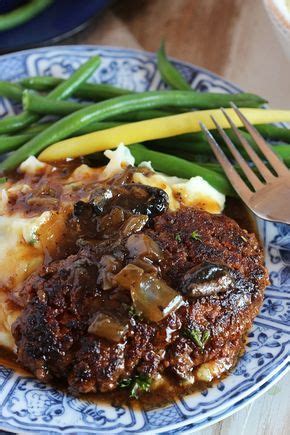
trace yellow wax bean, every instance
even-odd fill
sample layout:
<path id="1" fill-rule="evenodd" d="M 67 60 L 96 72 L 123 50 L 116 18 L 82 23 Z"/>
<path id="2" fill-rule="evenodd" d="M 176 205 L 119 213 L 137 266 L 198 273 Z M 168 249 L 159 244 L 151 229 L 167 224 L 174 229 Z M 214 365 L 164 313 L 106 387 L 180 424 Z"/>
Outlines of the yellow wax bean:
<path id="1" fill-rule="evenodd" d="M 127 124 L 63 140 L 52 145 L 47 148 L 39 155 L 39 159 L 46 162 L 60 160 L 67 158 L 73 158 L 98 152 L 117 147 L 121 143 L 128 145 L 158 139 L 181 135 L 181 134 L 200 131 L 200 127 L 199 122 L 201 122 L 209 129 L 214 129 L 216 128 L 210 116 L 213 115 L 219 124 L 224 128 L 229 128 L 229 124 L 220 109 L 211 109 L 185 113 Z M 279 122 L 290 122 L 290 110 L 271 110 L 247 108 L 242 108 L 241 111 L 252 124 L 263 124 Z M 225 110 L 238 127 L 242 126 L 241 121 L 231 108 Z"/>

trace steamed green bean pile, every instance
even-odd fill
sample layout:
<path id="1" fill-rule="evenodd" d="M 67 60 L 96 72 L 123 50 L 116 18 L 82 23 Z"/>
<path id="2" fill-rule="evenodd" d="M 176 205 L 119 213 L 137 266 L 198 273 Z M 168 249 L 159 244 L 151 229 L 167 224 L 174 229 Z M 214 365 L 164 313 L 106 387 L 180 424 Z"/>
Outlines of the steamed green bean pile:
<path id="1" fill-rule="evenodd" d="M 157 64 L 161 77 L 169 89 L 139 93 L 107 84 L 87 83 L 88 79 L 93 75 L 101 63 L 101 59 L 97 56 L 91 58 L 67 79 L 39 76 L 26 78 L 16 83 L 0 81 L 0 96 L 22 104 L 23 112 L 0 119 L 0 154 L 7 154 L 0 167 L 2 173 L 12 170 L 30 155 L 37 155 L 48 146 L 63 139 L 113 128 L 121 125 L 135 122 L 161 118 L 196 110 L 202 111 L 229 107 L 231 102 L 242 108 L 259 108 L 266 102 L 262 97 L 247 93 L 228 94 L 220 93 L 203 93 L 193 90 L 182 74 L 167 57 L 163 43 L 157 54 Z M 149 159 L 156 170 L 186 178 L 196 175 L 200 175 L 221 192 L 232 196 L 233 191 L 222 169 L 216 162 L 202 132 L 194 132 L 153 140 L 130 146 L 137 163 Z M 261 124 L 256 127 L 267 141 L 273 145 L 277 154 L 290 168 L 290 129 L 270 124 Z M 227 128 L 227 132 L 236 146 L 240 148 L 239 142 L 231 130 Z M 254 148 L 259 151 L 250 136 L 241 128 L 241 132 Z M 212 131 L 215 138 L 222 144 L 218 132 Z"/>

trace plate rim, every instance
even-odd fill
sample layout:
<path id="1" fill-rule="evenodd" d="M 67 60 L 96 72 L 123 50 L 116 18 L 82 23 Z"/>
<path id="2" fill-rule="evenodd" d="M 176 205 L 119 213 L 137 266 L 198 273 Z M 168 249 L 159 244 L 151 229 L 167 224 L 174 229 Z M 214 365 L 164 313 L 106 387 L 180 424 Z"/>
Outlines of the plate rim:
<path id="1" fill-rule="evenodd" d="M 116 45 L 83 44 L 58 44 L 52 45 L 38 46 L 34 48 L 26 48 L 7 53 L 0 53 L 0 60 L 5 57 L 9 57 L 13 55 L 24 54 L 28 54 L 31 52 L 39 51 L 43 50 L 47 51 L 60 50 L 69 50 L 71 49 L 79 51 L 80 49 L 84 49 L 116 51 L 124 51 L 128 53 L 144 55 L 148 55 L 151 57 L 156 58 L 156 52 L 148 50 L 144 50 L 141 48 L 136 48 L 124 47 Z M 206 68 L 190 62 L 188 61 L 184 61 L 173 56 L 168 56 L 169 59 L 176 63 L 184 65 L 190 68 L 195 68 L 195 69 L 211 76 L 220 80 L 236 90 L 238 92 L 245 93 L 239 86 L 226 79 L 222 76 Z"/>

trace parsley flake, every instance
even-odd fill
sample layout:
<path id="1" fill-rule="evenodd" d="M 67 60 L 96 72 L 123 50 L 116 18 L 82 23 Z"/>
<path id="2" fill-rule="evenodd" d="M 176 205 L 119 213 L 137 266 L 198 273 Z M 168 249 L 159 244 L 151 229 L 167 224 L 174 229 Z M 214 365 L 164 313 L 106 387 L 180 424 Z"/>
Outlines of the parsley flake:
<path id="1" fill-rule="evenodd" d="M 179 243 L 181 242 L 181 237 L 179 233 L 178 232 L 175 236 L 175 240 Z"/>
<path id="2" fill-rule="evenodd" d="M 138 375 L 133 378 L 124 379 L 119 383 L 119 387 L 122 388 L 129 388 L 130 390 L 130 398 L 133 398 L 138 399 L 140 393 L 145 392 L 149 392 L 150 390 L 151 384 L 151 380 L 148 375 L 141 374 L 139 375 Z"/>
<path id="3" fill-rule="evenodd" d="M 201 236 L 200 235 L 197 231 L 193 231 L 191 234 L 190 238 L 194 240 L 200 241 L 201 240 Z"/>
<path id="4" fill-rule="evenodd" d="M 197 346 L 201 349 L 204 350 L 206 344 L 210 337 L 210 332 L 209 330 L 205 330 L 202 332 L 198 329 L 188 329 L 188 328 L 184 331 L 184 335 L 188 338 L 192 339 Z"/>
<path id="5" fill-rule="evenodd" d="M 7 177 L 1 177 L 0 180 L 0 184 L 6 183 L 8 179 Z"/>

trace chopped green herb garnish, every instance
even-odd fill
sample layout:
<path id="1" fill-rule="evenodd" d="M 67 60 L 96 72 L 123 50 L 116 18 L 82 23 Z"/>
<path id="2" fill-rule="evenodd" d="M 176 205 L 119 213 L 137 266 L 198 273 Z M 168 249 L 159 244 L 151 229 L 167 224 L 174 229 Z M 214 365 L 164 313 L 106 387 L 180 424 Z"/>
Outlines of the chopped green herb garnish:
<path id="1" fill-rule="evenodd" d="M 1 177 L 0 180 L 0 184 L 6 183 L 7 179 L 8 181 L 7 177 Z"/>
<path id="2" fill-rule="evenodd" d="M 139 393 L 146 392 L 150 392 L 151 380 L 148 376 L 144 375 L 139 375 L 141 376 L 136 377 L 134 381 L 133 385 L 131 389 L 130 397 L 138 398 Z"/>
<path id="3" fill-rule="evenodd" d="M 139 395 L 139 393 L 146 392 L 150 392 L 151 380 L 148 375 L 141 374 L 134 377 L 135 378 L 124 379 L 119 383 L 119 387 L 122 388 L 129 388 L 130 390 L 130 397 L 138 399 Z"/>
<path id="4" fill-rule="evenodd" d="M 191 338 L 197 346 L 201 348 L 203 350 L 205 346 L 205 345 L 210 337 L 210 332 L 209 330 L 205 330 L 202 332 L 198 329 L 188 329 L 188 328 L 184 331 L 184 335 L 188 338 Z"/>
<path id="5" fill-rule="evenodd" d="M 191 234 L 190 238 L 191 236 L 191 240 L 192 239 L 200 241 L 201 240 L 201 236 L 200 235 L 197 231 L 193 231 Z"/>
<path id="6" fill-rule="evenodd" d="M 175 240 L 180 243 L 181 241 L 181 237 L 179 233 L 177 233 L 175 237 Z"/>

